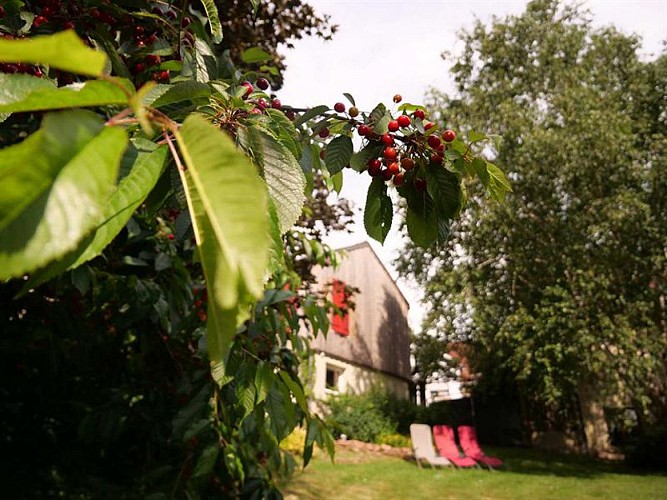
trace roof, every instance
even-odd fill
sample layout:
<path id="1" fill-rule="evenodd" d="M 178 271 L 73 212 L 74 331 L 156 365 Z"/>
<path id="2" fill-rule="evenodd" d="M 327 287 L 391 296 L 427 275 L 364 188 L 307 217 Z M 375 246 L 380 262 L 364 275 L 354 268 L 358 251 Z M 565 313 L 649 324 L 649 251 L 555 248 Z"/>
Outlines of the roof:
<path id="1" fill-rule="evenodd" d="M 400 288 L 397 283 L 391 275 L 384 264 L 368 241 L 362 241 L 362 242 L 352 245 L 335 249 L 337 251 L 353 252 L 352 251 L 367 247 L 369 249 L 379 265 L 390 280 L 394 285 L 400 296 L 409 309 L 410 305 L 408 300 L 405 296 Z"/>

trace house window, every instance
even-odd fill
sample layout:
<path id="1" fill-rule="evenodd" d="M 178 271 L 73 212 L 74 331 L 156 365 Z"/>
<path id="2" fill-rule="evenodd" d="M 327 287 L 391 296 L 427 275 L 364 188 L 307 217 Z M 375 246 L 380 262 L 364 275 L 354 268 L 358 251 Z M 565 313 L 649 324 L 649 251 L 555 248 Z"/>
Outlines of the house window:
<path id="1" fill-rule="evenodd" d="M 334 331 L 343 336 L 349 336 L 349 330 L 348 297 L 345 284 L 344 282 L 334 279 L 332 285 L 332 301 L 338 309 L 338 311 L 334 310 L 333 316 L 331 324 Z"/>
<path id="2" fill-rule="evenodd" d="M 327 365 L 326 370 L 326 386 L 327 391 L 334 392 L 338 393 L 339 389 L 339 378 L 341 374 L 341 370 Z"/>

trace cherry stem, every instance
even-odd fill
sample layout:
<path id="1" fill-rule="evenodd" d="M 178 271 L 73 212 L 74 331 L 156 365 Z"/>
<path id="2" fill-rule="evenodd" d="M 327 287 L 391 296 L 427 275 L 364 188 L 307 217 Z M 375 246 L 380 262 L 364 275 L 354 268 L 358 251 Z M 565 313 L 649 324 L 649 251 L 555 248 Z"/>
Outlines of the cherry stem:
<path id="1" fill-rule="evenodd" d="M 163 131 L 163 135 L 173 157 L 176 163 L 178 169 L 182 171 L 186 171 L 186 167 L 183 165 L 174 145 L 171 137 L 167 131 Z"/>

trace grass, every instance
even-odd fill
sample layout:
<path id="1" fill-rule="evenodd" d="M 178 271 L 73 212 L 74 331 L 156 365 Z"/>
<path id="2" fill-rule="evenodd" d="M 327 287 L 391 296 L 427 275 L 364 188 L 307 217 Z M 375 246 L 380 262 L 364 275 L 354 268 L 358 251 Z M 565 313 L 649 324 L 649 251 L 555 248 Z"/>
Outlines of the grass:
<path id="1" fill-rule="evenodd" d="M 374 499 L 388 500 L 399 499 L 424 499 L 428 500 L 453 499 L 528 499 L 532 500 L 553 499 L 611 499 L 652 500 L 667 499 L 667 475 L 630 470 L 619 464 L 612 464 L 584 458 L 522 449 L 503 449 L 487 450 L 488 454 L 501 457 L 505 462 L 503 469 L 496 471 L 481 470 L 421 469 L 413 462 L 361 452 L 353 452 L 338 449 L 336 455 L 336 463 L 332 464 L 324 455 L 318 454 L 304 472 L 297 472 L 283 489 L 286 499 L 342 499 L 351 500 Z"/>

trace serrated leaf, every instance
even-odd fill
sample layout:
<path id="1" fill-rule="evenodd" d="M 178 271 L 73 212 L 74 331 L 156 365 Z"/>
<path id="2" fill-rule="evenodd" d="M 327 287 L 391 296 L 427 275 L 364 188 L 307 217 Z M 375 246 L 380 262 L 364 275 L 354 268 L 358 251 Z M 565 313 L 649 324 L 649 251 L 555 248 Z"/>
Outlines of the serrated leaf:
<path id="1" fill-rule="evenodd" d="M 269 194 L 275 206 L 280 223 L 281 232 L 285 232 L 292 227 L 300 215 L 305 199 L 304 191 L 306 184 L 305 176 L 300 165 L 288 149 L 272 136 L 259 129 L 253 127 L 245 129 L 239 129 L 239 138 L 247 142 L 246 146 L 260 168 L 261 174 L 266 182 Z"/>
<path id="2" fill-rule="evenodd" d="M 487 167 L 487 162 L 480 158 L 475 158 L 470 164 L 470 171 L 477 176 L 484 187 L 488 188 L 490 180 L 490 176 Z"/>
<path id="3" fill-rule="evenodd" d="M 369 117 L 370 119 L 370 124 L 373 130 L 378 134 L 383 134 L 388 132 L 388 125 L 391 120 L 391 116 L 390 114 L 384 105 L 380 103 L 372 110 Z"/>
<path id="4" fill-rule="evenodd" d="M 442 219 L 451 220 L 457 215 L 461 208 L 462 202 L 462 196 L 459 179 L 457 175 L 439 166 L 432 165 L 425 169 L 428 193 L 432 198 L 438 219 Z"/>
<path id="5" fill-rule="evenodd" d="M 381 177 L 375 177 L 369 186 L 364 214 L 364 225 L 368 235 L 381 243 L 383 243 L 391 228 L 393 217 L 393 205 L 391 200 L 387 193 L 387 187 Z"/>
<path id="6" fill-rule="evenodd" d="M 488 189 L 491 197 L 499 201 L 503 201 L 507 193 L 512 191 L 511 185 L 503 172 L 497 166 L 490 162 L 486 162 L 486 166 L 489 176 L 489 182 Z"/>
<path id="7" fill-rule="evenodd" d="M 340 194 L 343 186 L 343 173 L 342 171 L 335 174 L 330 176 L 330 177 L 327 181 L 327 185 L 331 184 L 331 189 Z"/>
<path id="8" fill-rule="evenodd" d="M 2 91 L 0 95 L 0 112 L 19 112 L 58 109 L 73 107 L 83 107 L 113 105 L 127 105 L 129 101 L 128 96 L 118 87 L 107 81 L 91 80 L 81 84 L 58 88 L 51 81 L 24 74 L 0 74 L 0 87 Z"/>
<path id="9" fill-rule="evenodd" d="M 308 413 L 308 406 L 306 398 L 302 388 L 298 383 L 293 380 L 289 374 L 284 370 L 280 370 L 278 374 L 293 395 L 297 401 L 297 402 L 304 413 Z"/>
<path id="10" fill-rule="evenodd" d="M 206 15 L 209 21 L 209 24 L 214 43 L 219 43 L 223 40 L 223 35 L 221 23 L 219 18 L 219 14 L 214 0 L 202 0 L 202 4 L 203 4 L 206 11 Z"/>
<path id="11" fill-rule="evenodd" d="M 427 111 L 426 107 L 422 105 L 416 105 L 409 103 L 403 103 L 405 104 L 401 104 L 398 108 L 399 111 L 406 111 L 411 112 L 415 111 L 419 109 L 420 110 Z"/>
<path id="12" fill-rule="evenodd" d="M 272 58 L 271 54 L 263 50 L 258 47 L 252 47 L 243 51 L 241 55 L 241 59 L 245 64 L 257 63 L 271 60 Z"/>
<path id="13" fill-rule="evenodd" d="M 294 124 L 295 127 L 298 127 L 303 124 L 315 117 L 321 115 L 331 109 L 325 105 L 321 105 L 310 109 L 295 119 Z"/>
<path id="14" fill-rule="evenodd" d="M 124 130 L 112 127 L 105 128 L 102 120 L 93 113 L 77 110 L 46 115 L 40 130 L 22 142 L 0 151 L 0 183 L 4 187 L 0 193 L 0 280 L 18 276 L 35 270 L 68 253 L 100 222 L 104 207 L 113 191 L 122 155 L 127 143 L 127 135 Z"/>
<path id="15" fill-rule="evenodd" d="M 467 136 L 469 141 L 472 143 L 478 142 L 487 139 L 487 135 L 483 133 L 472 130 L 467 134 Z"/>
<path id="16" fill-rule="evenodd" d="M 273 369 L 270 363 L 264 361 L 260 361 L 255 374 L 255 381 L 254 381 L 256 392 L 256 400 L 255 404 L 258 404 L 265 400 L 275 380 L 275 376 L 273 372 Z"/>
<path id="17" fill-rule="evenodd" d="M 212 472 L 215 465 L 216 464 L 220 449 L 216 441 L 216 443 L 210 445 L 203 450 L 201 455 L 198 459 L 192 475 L 193 478 L 207 477 Z"/>
<path id="18" fill-rule="evenodd" d="M 427 192 L 420 192 L 406 189 L 404 192 L 408 206 L 406 214 L 406 223 L 409 236 L 414 243 L 424 248 L 428 247 L 438 239 L 439 230 L 438 223 L 438 218 L 436 215 L 433 201 Z"/>
<path id="19" fill-rule="evenodd" d="M 299 136 L 292 122 L 287 118 L 283 112 L 273 109 L 267 109 L 266 112 L 269 119 L 268 122 L 269 129 L 273 132 L 274 136 L 286 147 L 287 147 L 296 159 L 300 160 L 302 153 L 302 149 L 299 140 Z"/>
<path id="20" fill-rule="evenodd" d="M 337 136 L 326 146 L 325 161 L 326 167 L 330 174 L 335 174 L 339 172 L 349 164 L 353 151 L 353 144 L 351 138 L 344 136 Z"/>
<path id="21" fill-rule="evenodd" d="M 143 100 L 144 104 L 157 108 L 168 105 L 185 101 L 208 97 L 212 93 L 210 88 L 206 83 L 191 81 L 177 83 L 171 86 L 163 92 L 161 88 L 158 97 L 150 103 L 150 96 Z"/>
<path id="22" fill-rule="evenodd" d="M 249 314 L 249 305 L 262 295 L 264 278 L 270 245 L 266 187 L 249 159 L 237 149 L 229 137 L 197 115 L 190 115 L 176 134 L 180 151 L 187 167 L 187 171 L 181 171 L 202 265 L 206 279 L 209 299 L 207 333 L 209 356 L 213 362 L 224 360 L 236 328 Z"/>
<path id="23" fill-rule="evenodd" d="M 353 96 L 349 93 L 343 93 L 343 94 L 348 100 L 352 105 L 352 106 L 356 106 L 355 100 L 354 100 Z"/>
<path id="24" fill-rule="evenodd" d="M 0 38 L 0 62 L 13 63 L 46 64 L 51 68 L 88 76 L 101 76 L 108 60 L 104 52 L 91 49 L 77 36 L 75 30 L 68 30 L 50 35 L 19 39 L 11 39 Z"/>
<path id="25" fill-rule="evenodd" d="M 370 143 L 363 148 L 353 154 L 349 162 L 351 168 L 357 172 L 361 172 L 366 170 L 368 166 L 367 164 L 370 159 L 377 158 L 380 156 L 384 147 L 382 144 Z"/>
<path id="26" fill-rule="evenodd" d="M 21 294 L 47 281 L 69 269 L 73 269 L 99 255 L 124 227 L 136 209 L 144 201 L 155 185 L 164 168 L 168 152 L 167 146 L 165 145 L 149 152 L 135 150 L 136 156 L 128 173 L 122 177 L 117 187 L 106 204 L 102 208 L 101 220 L 103 221 L 94 231 L 83 239 L 76 249 L 32 275 L 23 288 Z"/>

